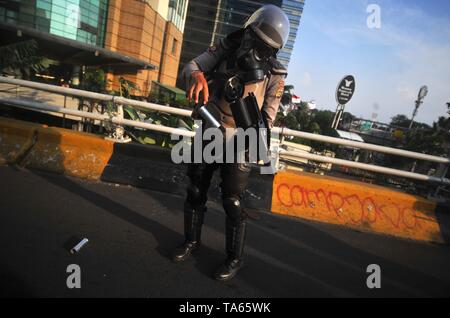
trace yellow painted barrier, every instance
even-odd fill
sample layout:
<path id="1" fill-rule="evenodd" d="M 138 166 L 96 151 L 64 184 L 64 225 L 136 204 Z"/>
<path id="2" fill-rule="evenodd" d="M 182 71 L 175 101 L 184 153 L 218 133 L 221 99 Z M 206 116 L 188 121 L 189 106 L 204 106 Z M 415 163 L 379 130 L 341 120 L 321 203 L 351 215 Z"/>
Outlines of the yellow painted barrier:
<path id="1" fill-rule="evenodd" d="M 37 142 L 25 158 L 23 162 L 24 166 L 53 172 L 62 173 L 81 178 L 97 180 L 99 179 L 113 152 L 113 142 L 105 140 L 99 136 L 58 128 L 50 127 L 52 128 L 41 128 L 37 130 Z"/>
<path id="2" fill-rule="evenodd" d="M 321 176 L 306 173 L 287 171 L 276 174 L 274 179 L 273 188 L 272 205 L 271 210 L 275 213 L 303 218 L 304 219 L 346 226 L 355 229 L 380 233 L 411 239 L 438 242 L 444 242 L 435 213 L 436 204 L 423 198 L 382 187 L 354 181 Z"/>
<path id="3" fill-rule="evenodd" d="M 448 238 L 447 227 L 440 225 L 436 215 L 436 204 L 423 198 L 382 187 L 354 181 L 288 170 L 275 175 L 273 183 L 271 212 L 344 226 L 356 229 L 418 240 L 445 243 L 444 236 Z M 114 143 L 99 136 L 58 128 L 49 128 L 42 125 L 0 118 L 0 163 L 19 163 L 27 167 L 65 174 L 81 178 L 99 180 L 113 153 Z M 447 217 L 446 224 L 450 223 Z"/>
<path id="4" fill-rule="evenodd" d="M 24 122 L 6 118 L 0 118 L 0 164 L 11 164 L 16 163 L 25 155 L 28 150 L 32 147 L 37 129 L 42 127 L 42 125 Z"/>

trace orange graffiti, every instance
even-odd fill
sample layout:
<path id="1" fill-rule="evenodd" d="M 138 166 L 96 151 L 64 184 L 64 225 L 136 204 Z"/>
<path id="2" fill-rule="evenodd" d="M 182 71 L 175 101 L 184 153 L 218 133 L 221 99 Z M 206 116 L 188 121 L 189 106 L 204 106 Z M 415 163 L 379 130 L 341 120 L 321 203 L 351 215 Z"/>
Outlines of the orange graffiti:
<path id="1" fill-rule="evenodd" d="M 289 186 L 287 183 L 280 183 L 276 189 L 276 196 L 281 205 L 288 208 L 296 207 L 315 208 L 318 204 L 321 208 L 325 207 L 327 211 L 335 213 L 338 218 L 343 218 L 346 210 L 357 211 L 357 215 L 349 214 L 348 216 L 351 222 L 357 225 L 365 223 L 374 224 L 380 220 L 388 221 L 393 227 L 397 228 L 404 227 L 410 229 L 414 229 L 419 227 L 419 219 L 415 210 L 393 203 L 377 204 L 375 199 L 370 196 L 361 197 L 357 194 L 343 195 L 337 192 L 327 191 L 321 188 L 315 189 L 311 189 L 298 185 Z"/>

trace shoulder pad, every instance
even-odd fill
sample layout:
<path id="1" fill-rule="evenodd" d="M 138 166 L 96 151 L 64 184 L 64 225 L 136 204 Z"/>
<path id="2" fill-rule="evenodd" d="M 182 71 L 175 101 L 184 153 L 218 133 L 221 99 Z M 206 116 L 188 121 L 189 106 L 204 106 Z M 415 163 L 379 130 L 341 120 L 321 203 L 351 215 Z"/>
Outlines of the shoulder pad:
<path id="1" fill-rule="evenodd" d="M 286 69 L 276 58 L 272 57 L 269 60 L 270 67 L 270 71 L 272 75 L 282 75 L 287 76 L 288 73 Z"/>

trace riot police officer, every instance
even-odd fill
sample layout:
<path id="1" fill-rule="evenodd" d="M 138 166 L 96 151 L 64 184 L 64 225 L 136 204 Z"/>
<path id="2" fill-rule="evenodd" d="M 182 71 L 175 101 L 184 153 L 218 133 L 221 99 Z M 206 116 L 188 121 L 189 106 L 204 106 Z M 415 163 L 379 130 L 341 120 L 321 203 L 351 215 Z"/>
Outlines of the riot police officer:
<path id="1" fill-rule="evenodd" d="M 230 109 L 230 102 L 224 95 L 224 85 L 237 74 L 243 83 L 243 94 L 254 93 L 262 114 L 271 129 L 276 116 L 284 88 L 284 80 L 288 72 L 276 59 L 277 52 L 283 47 L 287 40 L 290 28 L 288 18 L 280 8 L 273 5 L 265 5 L 253 13 L 242 28 L 218 41 L 205 52 L 187 64 L 182 73 L 187 89 L 188 97 L 198 103 L 201 91 L 204 101 L 219 122 L 226 128 L 236 128 L 236 121 Z M 184 221 L 185 243 L 174 252 L 173 260 L 177 262 L 184 261 L 201 245 L 201 230 L 206 210 L 207 194 L 214 171 L 220 168 L 222 182 L 221 187 L 223 206 L 226 213 L 226 260 L 214 274 L 215 280 L 226 281 L 234 277 L 243 264 L 242 259 L 246 230 L 246 217 L 242 207 L 242 196 L 247 184 L 251 169 L 250 163 L 211 163 L 190 164 L 187 172 L 190 182 L 184 207 Z"/>

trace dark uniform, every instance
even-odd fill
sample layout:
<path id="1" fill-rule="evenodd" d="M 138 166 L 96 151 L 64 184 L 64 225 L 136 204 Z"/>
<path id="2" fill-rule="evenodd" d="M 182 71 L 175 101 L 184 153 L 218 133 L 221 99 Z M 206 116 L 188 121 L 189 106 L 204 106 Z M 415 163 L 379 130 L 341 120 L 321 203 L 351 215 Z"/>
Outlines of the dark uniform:
<path id="1" fill-rule="evenodd" d="M 233 277 L 238 268 L 242 265 L 241 257 L 243 252 L 246 228 L 245 215 L 242 208 L 242 196 L 246 188 L 251 169 L 250 163 L 202 163 L 190 165 L 187 173 L 190 179 L 184 208 L 185 218 L 185 235 L 186 241 L 182 248 L 176 251 L 174 261 L 181 261 L 187 258 L 194 249 L 198 247 L 200 242 L 201 228 L 206 210 L 207 194 L 214 171 L 220 168 L 223 206 L 227 216 L 226 221 L 226 246 L 227 260 L 215 275 L 217 280 L 226 280 Z M 241 67 L 237 62 L 246 32 L 245 28 L 233 33 L 221 40 L 186 65 L 182 74 L 188 89 L 191 85 L 191 74 L 198 71 L 203 72 L 206 76 L 210 90 L 210 97 L 207 105 L 215 114 L 216 119 L 221 123 L 224 128 L 237 128 L 229 104 L 223 96 L 223 88 L 227 79 L 239 72 Z M 286 69 L 276 60 L 275 55 L 270 57 L 264 67 L 264 77 L 257 81 L 245 82 L 244 96 L 251 92 L 255 95 L 262 113 L 270 129 L 273 125 L 284 89 L 284 80 L 287 74 Z"/>

